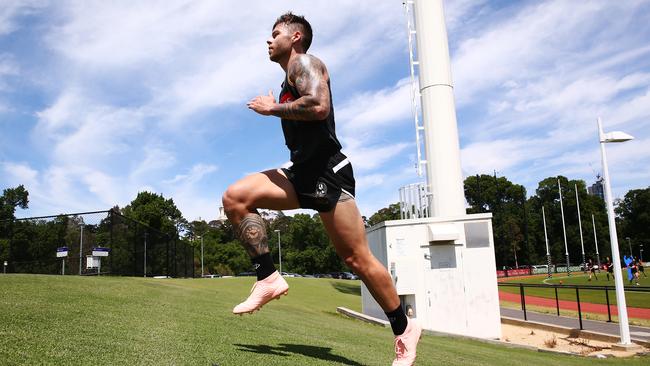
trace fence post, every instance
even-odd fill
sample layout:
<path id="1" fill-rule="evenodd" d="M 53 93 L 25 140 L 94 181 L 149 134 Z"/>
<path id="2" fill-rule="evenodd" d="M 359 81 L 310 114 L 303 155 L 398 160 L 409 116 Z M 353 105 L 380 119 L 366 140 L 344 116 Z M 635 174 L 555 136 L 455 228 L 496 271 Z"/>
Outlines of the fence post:
<path id="1" fill-rule="evenodd" d="M 109 244 L 112 251 L 115 249 L 113 243 L 113 218 L 114 218 L 113 214 L 113 210 L 112 207 L 109 211 L 109 218 L 110 222 L 109 237 L 110 244 Z M 112 273 L 116 269 L 113 265 L 113 255 L 111 255 L 109 261 L 109 265 Z"/>
<path id="2" fill-rule="evenodd" d="M 606 301 L 607 305 L 608 315 L 608 322 L 612 322 L 611 315 L 610 303 L 609 298 L 607 286 L 605 286 Z"/>
<path id="3" fill-rule="evenodd" d="M 559 307 L 559 303 L 558 294 L 557 285 L 554 285 L 555 292 L 556 306 L 557 312 L 557 316 L 560 316 Z"/>
<path id="4" fill-rule="evenodd" d="M 581 312 L 581 307 L 579 295 L 579 287 L 576 287 L 576 294 L 578 309 L 579 320 L 580 330 L 583 330 L 583 326 Z"/>
<path id="5" fill-rule="evenodd" d="M 527 322 L 527 317 L 525 301 L 524 287 L 522 283 L 520 283 L 520 292 L 522 308 L 524 315 L 524 320 L 526 320 Z"/>

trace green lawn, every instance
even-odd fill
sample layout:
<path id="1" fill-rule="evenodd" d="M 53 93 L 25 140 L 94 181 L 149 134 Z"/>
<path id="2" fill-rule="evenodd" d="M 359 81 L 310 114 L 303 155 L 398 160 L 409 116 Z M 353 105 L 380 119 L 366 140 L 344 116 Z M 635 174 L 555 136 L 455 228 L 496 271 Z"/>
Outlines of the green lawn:
<path id="1" fill-rule="evenodd" d="M 588 281 L 588 276 L 582 272 L 574 273 L 569 277 L 564 273 L 553 274 L 553 278 L 546 280 L 546 276 L 522 277 L 515 279 L 505 281 L 514 283 L 555 284 L 559 285 L 561 280 L 564 285 L 585 285 L 614 286 L 614 281 L 611 276 L 609 282 L 604 271 L 598 274 L 598 280 Z M 650 292 L 632 292 L 626 291 L 626 303 L 628 307 L 650 308 Z M 606 304 L 606 296 L 604 290 L 584 290 L 580 289 L 580 301 L 601 304 Z M 543 297 L 555 299 L 555 293 L 553 288 L 524 288 L 526 295 Z M 558 289 L 558 297 L 562 300 L 576 301 L 576 293 L 575 289 Z M 498 290 L 508 292 L 519 293 L 519 288 L 512 287 L 500 286 Z M 611 305 L 616 305 L 616 299 L 615 290 L 609 291 L 609 300 Z M 650 277 L 645 278 L 642 274 L 639 283 L 643 286 L 650 286 Z M 627 280 L 627 274 L 624 269 L 625 274 L 623 278 L 625 286 L 630 286 Z"/>
<path id="2" fill-rule="evenodd" d="M 247 296 L 254 278 L 206 279 L 161 279 L 27 275 L 0 275 L 0 364 L 127 365 L 388 365 L 393 357 L 392 335 L 389 329 L 371 325 L 336 314 L 336 306 L 360 309 L 359 281 L 289 278 L 290 288 L 289 296 L 269 304 L 260 312 L 252 316 L 239 317 L 231 314 L 232 306 Z M 621 364 L 616 359 L 599 360 L 550 354 L 492 345 L 486 343 L 444 337 L 424 336 L 418 349 L 418 365 L 564 365 Z M 650 357 L 626 359 L 625 365 L 648 365 Z"/>

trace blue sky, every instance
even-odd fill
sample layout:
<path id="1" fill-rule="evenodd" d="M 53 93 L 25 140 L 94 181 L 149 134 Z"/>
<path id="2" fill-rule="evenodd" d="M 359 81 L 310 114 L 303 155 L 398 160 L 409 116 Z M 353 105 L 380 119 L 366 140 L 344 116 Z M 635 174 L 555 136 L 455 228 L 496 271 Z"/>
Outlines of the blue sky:
<path id="1" fill-rule="evenodd" d="M 365 216 L 398 200 L 398 187 L 421 180 L 415 172 L 415 136 L 409 98 L 406 22 L 401 1 L 162 1 L 2 1 L 0 5 L 0 189 L 24 184 L 30 192 L 30 209 L 17 214 L 23 216 L 87 211 L 127 205 L 142 189 L 172 197 L 187 219 L 216 219 L 221 196 L 228 184 L 250 173 L 286 165 L 288 158 L 278 118 L 258 116 L 246 108 L 246 101 L 273 88 L 277 97 L 284 74 L 278 65 L 268 61 L 265 41 L 277 16 L 288 10 L 307 16 L 315 31 L 311 53 L 323 60 L 331 74 L 338 135 L 354 165 L 357 182 L 357 202 Z M 494 172 L 526 186 L 530 196 L 541 179 L 559 174 L 591 183 L 601 170 L 595 118 L 602 117 L 605 130 L 622 130 L 635 136 L 636 140 L 607 147 L 614 194 L 619 198 L 631 189 L 650 186 L 650 1 L 524 1 L 450 0 L 445 2 L 464 175 Z"/>

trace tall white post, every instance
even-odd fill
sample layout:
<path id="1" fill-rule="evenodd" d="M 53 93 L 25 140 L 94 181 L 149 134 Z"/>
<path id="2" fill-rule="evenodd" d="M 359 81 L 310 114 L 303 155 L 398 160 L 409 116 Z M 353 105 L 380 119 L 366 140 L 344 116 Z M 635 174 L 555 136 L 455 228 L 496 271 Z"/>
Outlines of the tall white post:
<path id="1" fill-rule="evenodd" d="M 465 203 L 456 116 L 450 65 L 448 42 L 442 0 L 414 0 L 414 10 L 419 68 L 419 82 L 425 138 L 425 147 L 427 166 L 427 180 L 429 192 L 432 196 L 430 202 L 432 217 L 465 215 Z"/>
<path id="2" fill-rule="evenodd" d="M 599 270 L 600 270 L 601 266 L 600 260 L 599 253 L 597 238 L 596 232 L 594 215 L 592 213 L 592 223 L 594 235 L 595 248 L 596 250 L 597 262 Z"/>
<path id="3" fill-rule="evenodd" d="M 547 258 L 547 263 L 548 269 L 547 274 L 548 272 L 548 278 L 552 278 L 551 270 L 551 266 L 552 264 L 548 241 L 546 224 L 545 219 L 545 215 L 544 206 L 542 206 L 543 220 L 544 231 L 545 237 L 546 250 Z"/>
<path id="4" fill-rule="evenodd" d="M 605 199 L 608 217 L 609 230 L 612 255 L 612 260 L 614 267 L 614 275 L 619 323 L 621 339 L 620 343 L 624 345 L 631 345 L 631 341 L 624 288 L 622 277 L 621 265 L 613 204 L 606 154 L 604 145 L 606 142 L 602 127 L 600 117 L 597 121 L 599 133 L 599 140 L 603 170 L 603 174 L 605 193 Z"/>
<path id="5" fill-rule="evenodd" d="M 559 200 L 560 198 L 561 213 L 563 232 L 565 248 L 566 263 L 567 269 L 567 276 L 571 276 L 570 268 L 570 264 L 568 248 L 564 217 L 563 206 L 562 194 L 560 182 L 559 178 L 558 177 Z"/>
<path id="6" fill-rule="evenodd" d="M 582 255 L 582 261 L 583 271 L 587 271 L 586 267 L 586 263 L 584 246 L 582 229 L 581 224 L 581 219 L 579 202 L 579 198 L 578 193 L 577 184 L 574 185 L 575 189 L 577 207 L 578 219 L 580 236 Z"/>

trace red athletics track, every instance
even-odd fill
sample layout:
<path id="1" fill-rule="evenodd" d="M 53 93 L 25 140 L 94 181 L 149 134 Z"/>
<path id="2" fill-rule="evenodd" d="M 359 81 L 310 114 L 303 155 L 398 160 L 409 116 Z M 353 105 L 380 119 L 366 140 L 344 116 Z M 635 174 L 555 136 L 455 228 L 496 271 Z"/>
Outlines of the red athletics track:
<path id="1" fill-rule="evenodd" d="M 556 308 L 556 303 L 555 299 L 531 296 L 526 295 L 525 300 L 527 305 L 533 305 L 545 307 Z M 591 313 L 608 314 L 607 305 L 603 304 L 598 304 L 583 302 L 581 300 L 581 311 Z M 628 317 L 643 319 L 650 319 L 650 309 L 644 308 L 627 307 Z M 521 299 L 520 294 L 499 291 L 499 296 L 500 300 L 504 301 L 520 303 Z M 577 311 L 578 307 L 576 301 L 559 300 L 560 309 Z M 617 308 L 614 304 L 610 306 L 612 316 L 613 315 L 618 315 Z"/>

